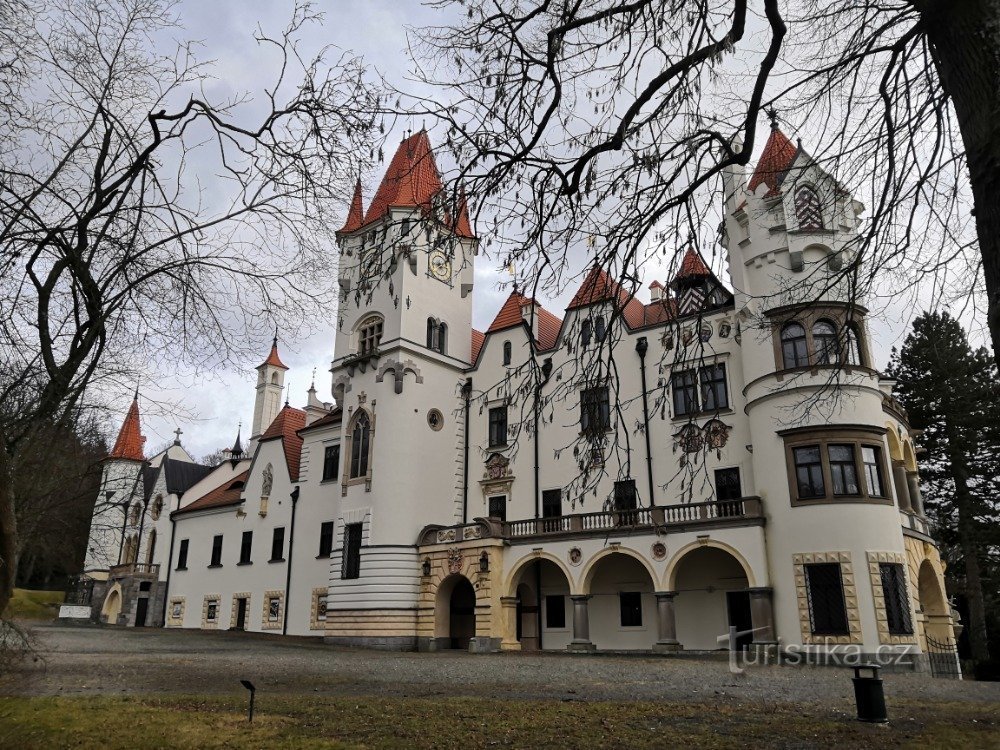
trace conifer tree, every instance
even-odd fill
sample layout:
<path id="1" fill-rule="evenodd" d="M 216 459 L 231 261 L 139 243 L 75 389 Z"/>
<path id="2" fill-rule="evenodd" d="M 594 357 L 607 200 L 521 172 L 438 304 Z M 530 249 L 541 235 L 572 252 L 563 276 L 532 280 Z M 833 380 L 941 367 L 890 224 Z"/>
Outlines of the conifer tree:
<path id="1" fill-rule="evenodd" d="M 921 464 L 921 484 L 926 514 L 934 525 L 949 567 L 950 582 L 966 596 L 969 611 L 968 636 L 972 658 L 980 663 L 989 659 L 987 620 L 996 603 L 996 562 L 989 557 L 1000 539 L 996 529 L 1000 514 L 1000 387 L 995 360 L 985 348 L 973 349 L 961 324 L 946 313 L 928 312 L 918 317 L 900 352 L 894 351 L 888 373 L 897 381 L 893 391 L 908 413 L 912 427 L 923 431 L 918 442 L 925 451 Z"/>

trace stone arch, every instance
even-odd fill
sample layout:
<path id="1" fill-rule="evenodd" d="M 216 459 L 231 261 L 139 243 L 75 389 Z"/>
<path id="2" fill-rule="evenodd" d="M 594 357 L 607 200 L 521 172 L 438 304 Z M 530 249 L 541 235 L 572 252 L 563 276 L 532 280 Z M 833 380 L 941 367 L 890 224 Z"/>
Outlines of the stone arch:
<path id="1" fill-rule="evenodd" d="M 903 454 L 900 442 L 897 436 L 895 428 L 891 422 L 886 423 L 887 430 L 886 435 L 888 443 L 890 459 L 898 461 L 903 460 Z"/>
<path id="2" fill-rule="evenodd" d="M 905 439 L 903 443 L 903 459 L 905 467 L 907 471 L 917 471 L 918 469 L 913 445 L 911 440 Z"/>
<path id="3" fill-rule="evenodd" d="M 920 564 L 918 570 L 918 593 L 921 610 L 928 615 L 950 615 L 950 607 L 938 575 L 931 561 L 925 558 Z"/>
<path id="4" fill-rule="evenodd" d="M 101 611 L 101 617 L 103 621 L 109 624 L 116 624 L 122 609 L 123 602 L 120 584 L 116 583 L 110 588 L 107 594 Z"/>
<path id="5" fill-rule="evenodd" d="M 633 558 L 639 562 L 649 575 L 655 589 L 659 586 L 660 578 L 646 557 L 634 550 L 624 547 L 609 547 L 603 549 L 591 557 L 585 566 L 580 581 L 579 594 L 589 594 L 597 566 L 600 561 L 612 555 L 619 554 Z"/>
<path id="6" fill-rule="evenodd" d="M 435 598 L 435 612 L 434 635 L 441 643 L 448 642 L 451 648 L 468 648 L 468 640 L 476 635 L 476 621 L 475 608 L 479 602 L 474 585 L 466 576 L 460 573 L 452 573 L 443 579 L 438 586 Z"/>
<path id="7" fill-rule="evenodd" d="M 502 589 L 506 596 L 516 596 L 516 587 L 525 568 L 532 563 L 539 560 L 547 560 L 555 564 L 561 571 L 569 583 L 571 593 L 578 593 L 576 589 L 576 582 L 569 569 L 560 559 L 551 553 L 543 552 L 538 552 L 533 554 L 526 555 L 515 563 L 508 574 Z"/>
<path id="8" fill-rule="evenodd" d="M 679 565 L 685 556 L 694 549 L 704 547 L 713 547 L 728 553 L 740 564 L 747 578 L 748 586 L 752 588 L 758 586 L 753 570 L 746 558 L 735 548 L 723 542 L 710 539 L 706 541 L 698 541 L 690 543 L 681 548 L 674 554 L 669 563 L 664 577 L 665 589 L 671 591 L 675 590 L 677 573 Z"/>

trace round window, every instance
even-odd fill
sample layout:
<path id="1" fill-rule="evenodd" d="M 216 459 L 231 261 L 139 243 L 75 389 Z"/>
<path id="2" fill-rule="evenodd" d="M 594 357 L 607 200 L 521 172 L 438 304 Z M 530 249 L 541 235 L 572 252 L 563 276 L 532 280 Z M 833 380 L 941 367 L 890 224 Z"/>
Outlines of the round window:
<path id="1" fill-rule="evenodd" d="M 438 431 L 442 429 L 443 425 L 443 414 L 437 409 L 431 409 L 427 415 L 427 421 L 432 430 Z"/>

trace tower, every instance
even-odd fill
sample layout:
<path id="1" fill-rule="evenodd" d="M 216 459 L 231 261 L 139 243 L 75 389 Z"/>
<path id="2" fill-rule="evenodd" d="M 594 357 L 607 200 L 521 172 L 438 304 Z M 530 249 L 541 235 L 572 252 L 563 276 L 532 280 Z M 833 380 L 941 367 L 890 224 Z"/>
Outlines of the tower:
<path id="1" fill-rule="evenodd" d="M 252 425 L 250 454 L 252 454 L 258 438 L 276 418 L 281 407 L 285 373 L 289 368 L 279 358 L 276 332 L 268 357 L 256 368 L 258 372 L 254 413 Z"/>

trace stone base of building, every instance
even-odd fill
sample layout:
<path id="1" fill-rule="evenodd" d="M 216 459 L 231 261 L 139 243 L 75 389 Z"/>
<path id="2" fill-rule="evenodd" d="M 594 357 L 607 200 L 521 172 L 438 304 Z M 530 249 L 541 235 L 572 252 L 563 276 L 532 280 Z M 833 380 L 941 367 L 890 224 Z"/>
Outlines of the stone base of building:
<path id="1" fill-rule="evenodd" d="M 353 648 L 361 648 L 377 650 L 400 651 L 413 651 L 420 650 L 417 642 L 424 639 L 419 639 L 415 636 L 365 636 L 361 635 L 355 636 L 337 635 L 339 636 L 323 636 L 323 642 L 330 645 Z"/>
<path id="2" fill-rule="evenodd" d="M 478 636 L 470 639 L 469 648 L 469 652 L 481 654 L 486 653 L 495 653 L 501 651 L 501 639 L 487 636 Z"/>
<path id="3" fill-rule="evenodd" d="M 82 620 L 89 621 L 91 618 L 92 610 L 90 605 L 76 605 L 64 604 L 60 606 L 58 617 L 59 620 L 76 621 Z"/>
<path id="4" fill-rule="evenodd" d="M 680 643 L 658 643 L 660 642 L 654 644 L 652 649 L 655 654 L 675 654 L 680 652 L 684 649 Z"/>
<path id="5" fill-rule="evenodd" d="M 572 642 L 566 646 L 566 651 L 573 653 L 592 653 L 596 651 L 596 645 L 588 642 Z"/>

